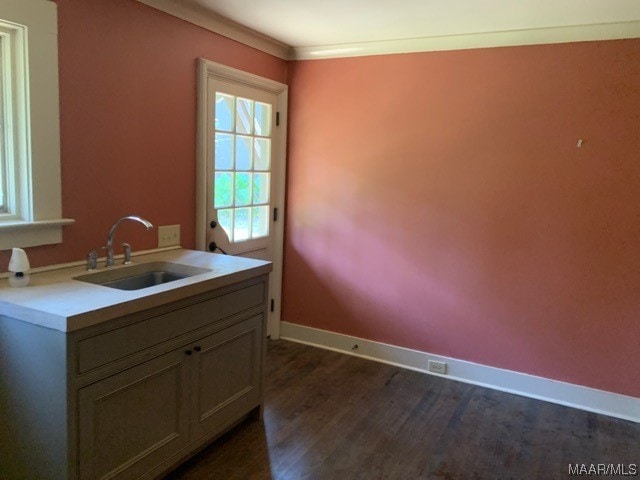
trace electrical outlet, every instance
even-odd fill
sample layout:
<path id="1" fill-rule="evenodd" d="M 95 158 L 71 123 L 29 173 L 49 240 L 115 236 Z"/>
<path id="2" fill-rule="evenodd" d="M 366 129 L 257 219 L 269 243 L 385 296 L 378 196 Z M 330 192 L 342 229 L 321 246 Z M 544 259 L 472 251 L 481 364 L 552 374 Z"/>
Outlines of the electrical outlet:
<path id="1" fill-rule="evenodd" d="M 166 247 L 180 245 L 180 225 L 170 225 L 166 226 L 158 226 L 158 247 Z"/>
<path id="2" fill-rule="evenodd" d="M 447 371 L 447 364 L 444 362 L 437 361 L 433 360 L 429 360 L 428 363 L 428 371 L 439 374 L 446 375 Z"/>

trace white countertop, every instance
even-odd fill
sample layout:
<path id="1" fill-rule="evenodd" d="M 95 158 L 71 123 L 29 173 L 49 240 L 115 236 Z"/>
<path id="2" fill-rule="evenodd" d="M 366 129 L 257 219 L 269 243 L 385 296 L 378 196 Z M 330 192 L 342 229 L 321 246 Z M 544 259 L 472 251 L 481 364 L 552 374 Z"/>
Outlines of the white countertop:
<path id="1" fill-rule="evenodd" d="M 18 288 L 10 287 L 7 279 L 0 280 L 0 314 L 9 317 L 65 332 L 73 331 L 126 315 L 168 303 L 270 272 L 272 267 L 270 262 L 234 256 L 229 256 L 197 251 L 180 249 L 133 257 L 133 265 L 157 261 L 169 262 L 210 269 L 210 272 L 134 291 L 125 291 L 75 280 L 73 277 L 89 273 L 84 267 L 65 268 L 31 275 L 28 287 Z M 126 268 L 129 266 L 117 266 L 112 269 Z M 102 264 L 96 272 L 105 270 Z"/>

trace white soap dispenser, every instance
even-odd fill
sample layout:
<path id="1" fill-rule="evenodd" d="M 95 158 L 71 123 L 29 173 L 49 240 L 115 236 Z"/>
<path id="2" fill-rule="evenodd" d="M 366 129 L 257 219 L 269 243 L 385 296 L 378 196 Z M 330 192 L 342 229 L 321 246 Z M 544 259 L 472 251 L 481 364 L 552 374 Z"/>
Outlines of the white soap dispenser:
<path id="1" fill-rule="evenodd" d="M 28 285 L 30 277 L 28 273 L 30 269 L 29 261 L 25 251 L 19 248 L 12 248 L 12 255 L 10 260 L 8 269 L 11 273 L 9 277 L 9 284 L 13 287 L 24 287 Z"/>

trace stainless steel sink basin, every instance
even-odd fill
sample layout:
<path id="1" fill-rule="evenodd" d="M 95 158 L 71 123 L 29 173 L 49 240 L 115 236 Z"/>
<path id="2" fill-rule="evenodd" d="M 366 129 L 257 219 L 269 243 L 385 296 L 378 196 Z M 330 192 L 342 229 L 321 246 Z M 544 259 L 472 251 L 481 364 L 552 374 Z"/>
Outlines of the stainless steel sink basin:
<path id="1" fill-rule="evenodd" d="M 167 262 L 149 262 L 151 263 L 140 264 L 106 270 L 99 272 L 82 275 L 73 278 L 76 280 L 122 290 L 138 290 L 209 272 L 212 270 L 203 268 Z"/>

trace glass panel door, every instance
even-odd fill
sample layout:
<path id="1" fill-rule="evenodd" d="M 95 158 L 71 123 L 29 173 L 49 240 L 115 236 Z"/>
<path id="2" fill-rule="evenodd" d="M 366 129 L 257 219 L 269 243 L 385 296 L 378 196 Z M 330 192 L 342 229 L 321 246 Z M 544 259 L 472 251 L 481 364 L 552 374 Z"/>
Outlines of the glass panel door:
<path id="1" fill-rule="evenodd" d="M 234 85 L 214 84 L 212 112 L 212 129 L 211 156 L 213 220 L 218 224 L 212 235 L 215 244 L 226 251 L 264 258 L 268 257 L 264 252 L 253 255 L 249 252 L 268 248 L 271 229 L 273 185 L 272 180 L 273 136 L 275 125 L 274 99 L 272 94 Z"/>

